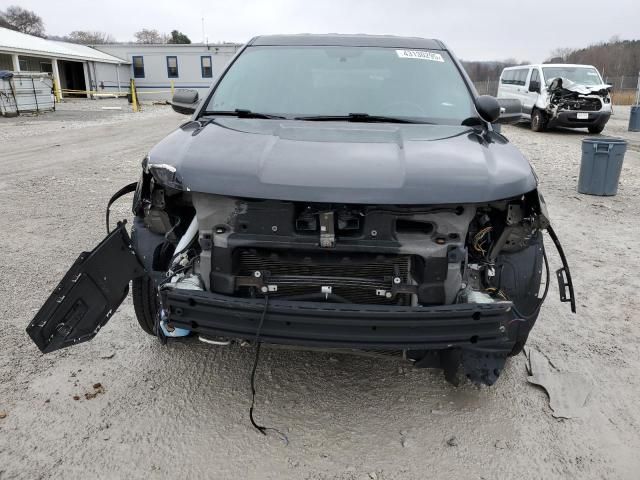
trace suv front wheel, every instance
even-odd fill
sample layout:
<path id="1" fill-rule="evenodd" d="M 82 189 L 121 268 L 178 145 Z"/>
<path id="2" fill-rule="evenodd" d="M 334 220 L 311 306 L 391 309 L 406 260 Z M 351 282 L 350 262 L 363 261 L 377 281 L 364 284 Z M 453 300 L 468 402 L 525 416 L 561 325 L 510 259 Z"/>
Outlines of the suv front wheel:
<path id="1" fill-rule="evenodd" d="M 136 316 L 142 330 L 151 335 L 155 335 L 154 330 L 155 319 L 158 309 L 158 305 L 157 292 L 154 283 L 150 277 L 145 275 L 145 276 L 133 279 L 132 282 L 132 297 Z"/>

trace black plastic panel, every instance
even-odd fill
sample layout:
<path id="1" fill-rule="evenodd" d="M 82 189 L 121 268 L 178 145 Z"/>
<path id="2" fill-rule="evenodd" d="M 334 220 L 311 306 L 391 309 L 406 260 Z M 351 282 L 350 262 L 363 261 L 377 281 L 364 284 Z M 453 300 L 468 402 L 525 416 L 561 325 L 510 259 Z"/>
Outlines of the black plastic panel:
<path id="1" fill-rule="evenodd" d="M 119 224 L 93 251 L 82 253 L 41 308 L 27 328 L 27 332 L 34 342 L 43 353 L 47 353 L 92 339 L 108 321 L 127 295 L 130 280 L 143 274 L 145 270 L 132 247 L 130 239 L 123 224 Z"/>

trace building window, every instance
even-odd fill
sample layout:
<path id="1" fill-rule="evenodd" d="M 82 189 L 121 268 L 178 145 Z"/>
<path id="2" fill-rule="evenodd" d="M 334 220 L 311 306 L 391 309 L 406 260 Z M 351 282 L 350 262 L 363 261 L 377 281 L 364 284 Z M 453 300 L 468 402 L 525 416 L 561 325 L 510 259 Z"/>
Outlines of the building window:
<path id="1" fill-rule="evenodd" d="M 19 58 L 19 65 L 20 71 L 29 71 L 29 63 L 27 59 Z"/>
<path id="2" fill-rule="evenodd" d="M 167 65 L 167 73 L 169 78 L 178 78 L 178 66 L 177 57 L 175 56 L 168 56 L 166 57 Z"/>
<path id="3" fill-rule="evenodd" d="M 132 58 L 134 78 L 144 78 L 145 76 L 144 65 L 144 61 L 142 56 L 133 56 Z"/>
<path id="4" fill-rule="evenodd" d="M 201 66 L 202 78 L 212 78 L 212 60 L 211 56 L 201 56 Z"/>

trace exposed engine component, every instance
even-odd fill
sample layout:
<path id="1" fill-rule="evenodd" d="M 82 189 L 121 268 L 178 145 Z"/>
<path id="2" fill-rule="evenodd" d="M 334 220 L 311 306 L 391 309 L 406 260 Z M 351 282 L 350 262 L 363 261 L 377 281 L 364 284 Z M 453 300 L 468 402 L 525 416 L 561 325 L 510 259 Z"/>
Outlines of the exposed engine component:
<path id="1" fill-rule="evenodd" d="M 558 77 L 551 81 L 548 88 L 549 96 L 549 102 L 546 110 L 551 118 L 555 118 L 559 111 L 578 111 L 593 112 L 601 110 L 603 103 L 610 103 L 609 94 L 610 88 L 599 86 L 595 88 L 578 84 L 566 78 Z"/>

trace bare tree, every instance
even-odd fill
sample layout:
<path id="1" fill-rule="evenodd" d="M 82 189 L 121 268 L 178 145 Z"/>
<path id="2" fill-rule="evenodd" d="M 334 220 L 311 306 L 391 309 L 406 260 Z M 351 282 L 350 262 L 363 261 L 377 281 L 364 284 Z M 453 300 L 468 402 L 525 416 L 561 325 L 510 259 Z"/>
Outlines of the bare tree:
<path id="1" fill-rule="evenodd" d="M 5 12 L 0 12 L 0 24 L 16 31 L 41 37 L 45 37 L 45 30 L 44 23 L 41 17 L 34 12 L 15 5 L 6 8 Z"/>
<path id="2" fill-rule="evenodd" d="M 562 61 L 566 62 L 571 54 L 572 54 L 574 50 L 570 48 L 566 47 L 561 47 L 554 49 L 551 53 L 551 58 L 557 59 L 562 59 Z"/>
<path id="3" fill-rule="evenodd" d="M 104 32 L 98 31 L 72 31 L 65 39 L 70 42 L 87 45 L 93 45 L 113 43 L 115 42 L 115 38 L 109 34 Z"/>
<path id="4" fill-rule="evenodd" d="M 166 43 L 166 39 L 164 43 L 163 40 L 163 35 L 159 33 L 157 29 L 142 29 L 134 34 L 137 43 L 147 44 L 151 44 Z"/>

